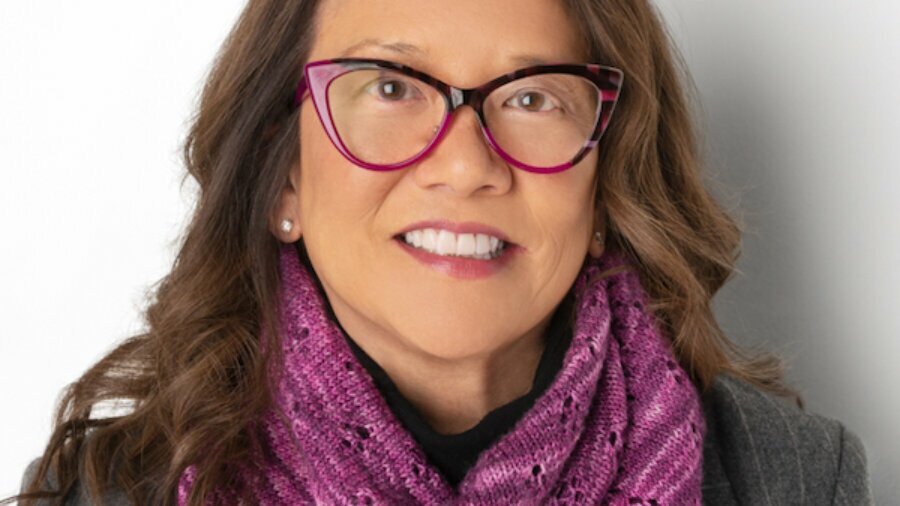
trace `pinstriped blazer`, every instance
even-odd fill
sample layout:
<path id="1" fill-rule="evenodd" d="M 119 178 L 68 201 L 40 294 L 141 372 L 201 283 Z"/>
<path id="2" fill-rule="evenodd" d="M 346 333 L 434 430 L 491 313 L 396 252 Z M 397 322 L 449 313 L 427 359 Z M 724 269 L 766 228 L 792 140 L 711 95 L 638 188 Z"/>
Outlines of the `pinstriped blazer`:
<path id="1" fill-rule="evenodd" d="M 874 505 L 864 445 L 858 436 L 838 421 L 821 415 L 804 411 L 785 400 L 760 390 L 730 375 L 720 374 L 709 392 L 704 397 L 704 407 L 708 428 L 704 444 L 703 500 L 705 505 Z"/>
<path id="2" fill-rule="evenodd" d="M 762 391 L 730 375 L 721 373 L 702 400 L 708 428 L 704 444 L 703 504 L 709 506 L 742 506 L 823 505 L 854 506 L 874 504 L 864 445 L 858 436 L 838 421 L 821 415 L 803 411 L 787 401 Z M 131 504 L 120 490 L 114 489 L 105 495 L 106 504 L 113 506 L 127 506 Z M 78 486 L 73 497 L 66 501 L 66 506 L 86 506 L 91 504 Z M 35 458 L 24 473 L 22 487 L 31 479 L 38 463 Z M 45 485 L 52 486 L 52 479 Z"/>

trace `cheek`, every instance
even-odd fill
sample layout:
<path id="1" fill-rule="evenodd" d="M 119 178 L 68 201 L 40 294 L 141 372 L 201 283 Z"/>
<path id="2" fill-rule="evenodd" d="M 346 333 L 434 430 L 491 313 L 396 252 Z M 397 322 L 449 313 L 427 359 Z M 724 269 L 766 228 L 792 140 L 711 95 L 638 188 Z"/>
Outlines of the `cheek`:
<path id="1" fill-rule="evenodd" d="M 525 258 L 524 271 L 519 285 L 543 307 L 551 307 L 554 302 L 558 302 L 574 280 L 589 250 L 589 239 L 594 205 L 593 184 L 595 162 L 588 165 L 579 165 L 566 171 L 554 174 L 523 174 L 517 179 L 523 205 L 516 211 L 521 214 L 519 221 L 528 231 L 526 235 L 530 238 L 529 253 Z"/>
<path id="2" fill-rule="evenodd" d="M 391 173 L 381 173 L 360 168 L 349 161 L 335 148 L 319 123 L 314 109 L 303 110 L 300 137 L 300 219 L 303 238 L 313 264 L 322 271 L 323 276 L 332 279 L 343 276 L 352 278 L 358 275 L 357 269 L 369 264 L 366 257 L 374 241 L 378 241 L 383 233 L 378 227 L 382 220 L 380 210 L 389 207 L 385 205 L 397 176 Z"/>
<path id="3" fill-rule="evenodd" d="M 592 158 L 564 172 L 551 175 L 536 175 L 523 178 L 522 189 L 539 234 L 547 238 L 548 246 L 567 249 L 574 246 L 584 239 L 581 236 L 587 233 L 587 229 L 591 226 L 594 207 L 594 195 L 593 180 L 596 163 Z"/>
<path id="4" fill-rule="evenodd" d="M 301 221 L 306 225 L 304 231 L 317 236 L 318 228 L 327 227 L 340 232 L 343 238 L 365 231 L 365 225 L 373 219 L 372 212 L 380 207 L 387 196 L 389 178 L 377 176 L 381 174 L 358 167 L 341 155 L 328 138 L 320 124 L 311 106 L 302 116 L 300 139 L 300 193 Z"/>
<path id="5" fill-rule="evenodd" d="M 346 176 L 347 172 L 342 162 L 342 157 L 332 145 L 319 124 L 312 107 L 304 108 L 302 117 L 300 133 L 300 178 L 301 192 L 300 199 L 303 221 L 308 221 L 310 226 L 314 226 L 319 219 L 319 213 L 331 207 L 330 197 L 334 195 L 333 189 L 338 179 Z"/>

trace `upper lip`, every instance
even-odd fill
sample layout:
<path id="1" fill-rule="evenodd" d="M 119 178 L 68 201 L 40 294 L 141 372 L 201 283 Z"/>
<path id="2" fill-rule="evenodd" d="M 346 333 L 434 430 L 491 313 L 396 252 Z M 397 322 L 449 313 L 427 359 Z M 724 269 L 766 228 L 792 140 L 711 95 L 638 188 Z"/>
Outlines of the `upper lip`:
<path id="1" fill-rule="evenodd" d="M 483 234 L 493 236 L 508 244 L 514 244 L 503 231 L 491 226 L 476 222 L 459 222 L 459 223 L 441 219 L 425 220 L 410 224 L 396 234 L 401 236 L 413 230 L 429 228 L 446 230 L 458 234 Z"/>

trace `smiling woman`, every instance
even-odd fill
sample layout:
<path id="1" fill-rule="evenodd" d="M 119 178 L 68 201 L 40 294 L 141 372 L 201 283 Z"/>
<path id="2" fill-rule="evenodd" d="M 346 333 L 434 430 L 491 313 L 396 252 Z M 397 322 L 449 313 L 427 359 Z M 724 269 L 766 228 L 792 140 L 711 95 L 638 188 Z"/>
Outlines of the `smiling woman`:
<path id="1" fill-rule="evenodd" d="M 200 185 L 199 202 L 176 261 L 147 311 L 148 331 L 131 338 L 91 368 L 67 391 L 47 450 L 25 472 L 22 503 L 41 496 L 83 505 L 102 497 L 114 504 L 448 504 L 704 504 L 771 503 L 858 504 L 871 501 L 863 445 L 841 422 L 803 411 L 800 396 L 784 383 L 782 362 L 774 355 L 746 353 L 721 333 L 709 303 L 731 274 L 739 252 L 740 230 L 704 188 L 691 117 L 670 44 L 652 6 L 644 0 L 415 0 L 251 0 L 216 61 L 184 149 L 187 171 Z M 91 407 L 107 399 L 131 399 L 134 411 L 117 417 L 91 418 Z"/>

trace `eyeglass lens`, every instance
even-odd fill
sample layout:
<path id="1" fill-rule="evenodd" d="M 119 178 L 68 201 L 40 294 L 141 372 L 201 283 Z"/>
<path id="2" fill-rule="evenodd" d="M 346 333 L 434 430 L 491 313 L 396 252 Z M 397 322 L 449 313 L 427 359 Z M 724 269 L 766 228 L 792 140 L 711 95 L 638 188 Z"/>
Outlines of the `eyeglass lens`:
<path id="1" fill-rule="evenodd" d="M 440 92 L 432 86 L 413 77 L 388 69 L 357 69 L 338 76 L 328 88 L 328 101 L 333 122 L 344 145 L 356 158 L 368 163 L 386 165 L 403 162 L 419 154 L 432 142 L 445 115 L 447 106 Z M 570 74 L 537 74 L 512 81 L 492 91 L 484 102 L 484 119 L 494 141 L 508 155 L 522 163 L 537 167 L 550 167 L 568 162 L 578 153 L 593 133 L 600 114 L 600 89 L 587 78 Z"/>

